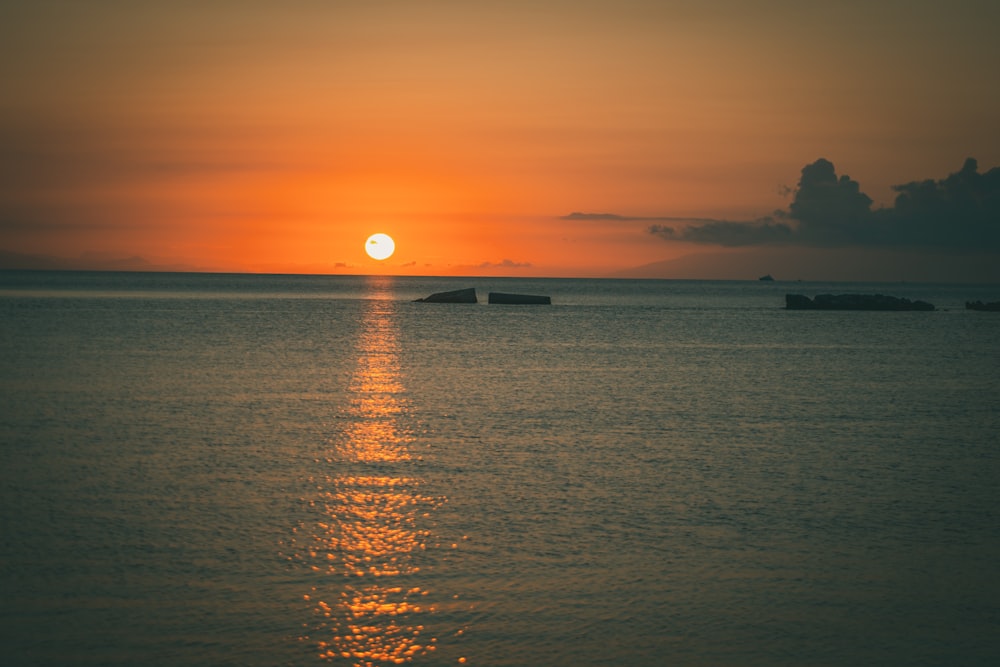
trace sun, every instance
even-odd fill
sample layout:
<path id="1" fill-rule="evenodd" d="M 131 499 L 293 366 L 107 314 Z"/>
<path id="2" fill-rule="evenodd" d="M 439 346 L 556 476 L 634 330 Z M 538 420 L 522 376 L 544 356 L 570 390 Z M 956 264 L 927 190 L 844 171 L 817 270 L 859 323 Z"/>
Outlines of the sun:
<path id="1" fill-rule="evenodd" d="M 395 245 L 394 241 L 389 235 L 382 233 L 377 233 L 370 236 L 366 241 L 365 250 L 370 257 L 376 260 L 382 260 L 386 259 L 392 255 L 395 249 Z"/>

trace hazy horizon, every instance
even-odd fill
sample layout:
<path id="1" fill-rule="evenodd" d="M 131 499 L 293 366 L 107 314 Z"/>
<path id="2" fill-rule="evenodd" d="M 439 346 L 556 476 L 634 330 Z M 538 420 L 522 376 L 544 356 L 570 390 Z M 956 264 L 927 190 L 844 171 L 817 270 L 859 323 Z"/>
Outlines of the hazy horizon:
<path id="1" fill-rule="evenodd" d="M 321 271 L 240 271 L 180 265 L 159 265 L 151 263 L 140 257 L 110 257 L 96 260 L 92 257 L 66 258 L 20 255 L 0 251 L 0 271 L 113 272 L 331 276 L 380 276 L 470 279 L 483 278 L 653 280 L 755 281 L 767 275 L 777 282 L 908 283 L 1000 284 L 994 272 L 994 258 L 980 255 L 975 262 L 969 262 L 968 258 L 956 257 L 935 272 L 929 270 L 917 275 L 904 271 L 910 264 L 905 255 L 893 263 L 882 263 L 879 256 L 863 258 L 863 268 L 859 269 L 857 264 L 837 267 L 832 263 L 826 270 L 818 270 L 808 257 L 793 265 L 805 270 L 755 271 L 756 267 L 765 265 L 756 254 L 708 253 L 687 256 L 599 275 L 535 275 L 531 274 L 511 275 L 483 272 L 432 274 L 399 274 L 372 272 Z M 872 262 L 880 262 L 876 267 Z"/>

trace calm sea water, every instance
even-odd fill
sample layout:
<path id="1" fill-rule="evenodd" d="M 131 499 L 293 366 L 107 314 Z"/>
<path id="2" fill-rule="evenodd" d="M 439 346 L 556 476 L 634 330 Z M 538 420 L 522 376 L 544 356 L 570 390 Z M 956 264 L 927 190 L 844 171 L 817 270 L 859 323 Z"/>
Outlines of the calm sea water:
<path id="1" fill-rule="evenodd" d="M 0 662 L 5 665 L 732 665 L 1000 665 L 1000 315 L 963 310 L 964 300 L 1000 300 L 1000 286 L 328 277 L 0 272 Z M 784 293 L 877 292 L 932 301 L 942 310 L 931 313 L 790 312 L 783 309 Z M 551 307 L 421 304 L 412 298 L 468 286 L 489 290 L 552 295 Z"/>

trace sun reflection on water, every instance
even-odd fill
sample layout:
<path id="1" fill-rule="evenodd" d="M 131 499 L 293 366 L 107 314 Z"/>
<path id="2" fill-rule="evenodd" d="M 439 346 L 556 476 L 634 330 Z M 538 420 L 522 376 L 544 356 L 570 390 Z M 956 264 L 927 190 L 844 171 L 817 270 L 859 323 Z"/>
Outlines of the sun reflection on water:
<path id="1" fill-rule="evenodd" d="M 304 526 L 296 543 L 298 560 L 307 563 L 310 571 L 321 577 L 304 597 L 312 607 L 312 620 L 305 640 L 315 644 L 320 660 L 345 661 L 360 667 L 406 663 L 435 650 L 437 639 L 424 626 L 434 609 L 420 580 L 420 555 L 429 548 L 431 512 L 445 500 L 421 493 L 421 480 L 412 474 L 413 456 L 408 448 L 414 437 L 405 424 L 407 404 L 399 366 L 398 337 L 393 317 L 395 304 L 384 299 L 366 302 L 357 350 L 357 365 L 350 387 L 353 399 L 345 411 L 346 425 L 333 436 L 327 461 L 333 470 L 351 471 L 318 476 L 316 494 L 308 505 L 322 516 L 313 524 Z"/>

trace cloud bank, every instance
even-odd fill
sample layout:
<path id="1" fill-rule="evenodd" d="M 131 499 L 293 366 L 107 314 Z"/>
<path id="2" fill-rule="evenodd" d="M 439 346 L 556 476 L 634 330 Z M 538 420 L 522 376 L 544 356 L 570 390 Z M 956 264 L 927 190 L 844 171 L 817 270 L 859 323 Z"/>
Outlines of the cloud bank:
<path id="1" fill-rule="evenodd" d="M 794 242 L 795 231 L 787 224 L 775 222 L 770 217 L 753 222 L 734 222 L 717 220 L 709 221 L 703 224 L 686 227 L 679 230 L 675 228 L 662 225 L 653 225 L 649 227 L 650 233 L 667 239 L 698 243 L 722 245 L 733 247 L 766 244 L 782 244 Z"/>
<path id="2" fill-rule="evenodd" d="M 532 267 L 532 263 L 517 262 L 506 258 L 499 262 L 492 262 L 486 261 L 479 264 L 477 268 L 486 268 L 490 269 L 499 268 L 528 268 Z"/>
<path id="3" fill-rule="evenodd" d="M 709 218 L 687 217 L 653 216 L 626 216 L 610 213 L 597 213 L 573 212 L 568 215 L 559 217 L 564 220 L 589 221 L 610 221 L 633 222 L 637 221 L 650 222 L 657 221 L 699 223 L 709 223 L 715 221 Z"/>
<path id="4" fill-rule="evenodd" d="M 802 168 L 801 176 L 788 211 L 778 210 L 772 216 L 749 222 L 714 220 L 679 227 L 654 224 L 647 229 L 652 234 L 668 240 L 733 247 L 763 245 L 794 245 L 816 247 L 845 247 L 849 246 L 925 248 L 990 251 L 1000 250 L 1000 167 L 980 174 L 976 159 L 968 158 L 961 169 L 943 179 L 918 181 L 892 186 L 897 195 L 893 207 L 872 210 L 872 199 L 862 192 L 858 183 L 845 174 L 838 177 L 831 161 L 821 158 Z"/>

